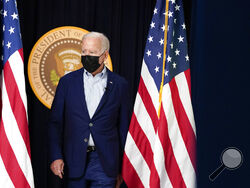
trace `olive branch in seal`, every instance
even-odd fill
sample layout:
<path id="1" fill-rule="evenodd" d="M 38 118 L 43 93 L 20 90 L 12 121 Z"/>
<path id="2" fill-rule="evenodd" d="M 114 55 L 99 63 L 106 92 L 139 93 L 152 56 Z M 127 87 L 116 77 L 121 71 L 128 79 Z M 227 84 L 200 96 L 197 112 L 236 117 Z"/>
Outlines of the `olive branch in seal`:
<path id="1" fill-rule="evenodd" d="M 50 79 L 53 85 L 56 86 L 57 86 L 60 78 L 57 74 L 55 70 L 53 68 L 50 73 Z"/>

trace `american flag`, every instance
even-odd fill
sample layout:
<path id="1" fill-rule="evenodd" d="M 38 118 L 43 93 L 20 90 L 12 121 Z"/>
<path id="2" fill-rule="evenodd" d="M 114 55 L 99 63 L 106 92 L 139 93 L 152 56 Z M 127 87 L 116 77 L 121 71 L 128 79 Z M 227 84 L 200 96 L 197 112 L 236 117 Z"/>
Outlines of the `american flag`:
<path id="1" fill-rule="evenodd" d="M 30 149 L 27 115 L 27 99 L 25 89 L 24 67 L 23 58 L 23 50 L 22 46 L 17 5 L 16 0 L 1 0 L 1 25 L 2 29 L 1 36 L 2 41 L 1 60 L 1 69 L 2 67 L 1 76 L 1 112 L 0 135 L 0 188 L 25 188 L 34 187 L 33 173 L 32 171 Z"/>
<path id="2" fill-rule="evenodd" d="M 155 8 L 153 12 L 153 17 L 150 26 L 142 65 L 141 76 L 129 130 L 127 137 L 123 162 L 122 174 L 126 184 L 130 188 L 137 188 L 144 187 L 159 188 L 157 187 L 168 188 L 192 188 L 196 186 L 196 132 L 191 100 L 189 57 L 187 51 L 186 26 L 184 20 L 183 6 L 181 0 L 157 0 Z"/>

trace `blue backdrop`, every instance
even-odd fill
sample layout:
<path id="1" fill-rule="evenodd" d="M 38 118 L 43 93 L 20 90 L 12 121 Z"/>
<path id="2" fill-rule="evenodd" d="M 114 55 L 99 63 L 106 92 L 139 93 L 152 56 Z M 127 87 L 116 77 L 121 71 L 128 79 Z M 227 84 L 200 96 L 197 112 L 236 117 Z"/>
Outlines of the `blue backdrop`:
<path id="1" fill-rule="evenodd" d="M 209 187 L 222 188 L 250 187 L 249 175 L 250 135 L 249 137 L 250 128 L 249 113 L 250 99 L 249 85 L 250 79 L 249 73 L 250 37 L 250 6 L 249 1 L 234 1 L 230 0 L 210 1 L 193 0 L 192 9 L 190 36 L 191 72 L 192 76 L 192 97 L 197 129 L 198 169 L 198 187 L 203 188 Z M 244 157 L 243 162 L 241 167 L 235 170 L 224 170 L 212 183 L 207 176 L 220 166 L 220 156 L 223 150 L 228 147 L 236 147 L 242 151 Z"/>

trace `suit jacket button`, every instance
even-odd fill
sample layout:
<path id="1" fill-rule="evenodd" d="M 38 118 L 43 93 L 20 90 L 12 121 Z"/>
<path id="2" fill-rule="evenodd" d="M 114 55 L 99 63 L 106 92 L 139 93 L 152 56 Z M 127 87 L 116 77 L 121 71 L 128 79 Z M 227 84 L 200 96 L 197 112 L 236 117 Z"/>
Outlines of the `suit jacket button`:
<path id="1" fill-rule="evenodd" d="M 88 142 L 88 139 L 86 138 L 84 138 L 84 142 Z"/>
<path id="2" fill-rule="evenodd" d="M 89 123 L 89 127 L 93 127 L 93 123 Z"/>

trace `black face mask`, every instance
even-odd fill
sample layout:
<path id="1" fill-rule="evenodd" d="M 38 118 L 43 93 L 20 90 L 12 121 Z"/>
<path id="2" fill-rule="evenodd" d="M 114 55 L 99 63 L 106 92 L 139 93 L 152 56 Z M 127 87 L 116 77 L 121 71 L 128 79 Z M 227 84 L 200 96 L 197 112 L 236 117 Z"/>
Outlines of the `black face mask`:
<path id="1" fill-rule="evenodd" d="M 85 56 L 81 56 L 81 61 L 83 65 L 84 69 L 85 69 L 90 73 L 94 72 L 102 65 L 100 64 L 99 63 L 99 56 L 91 56 L 87 55 Z"/>

